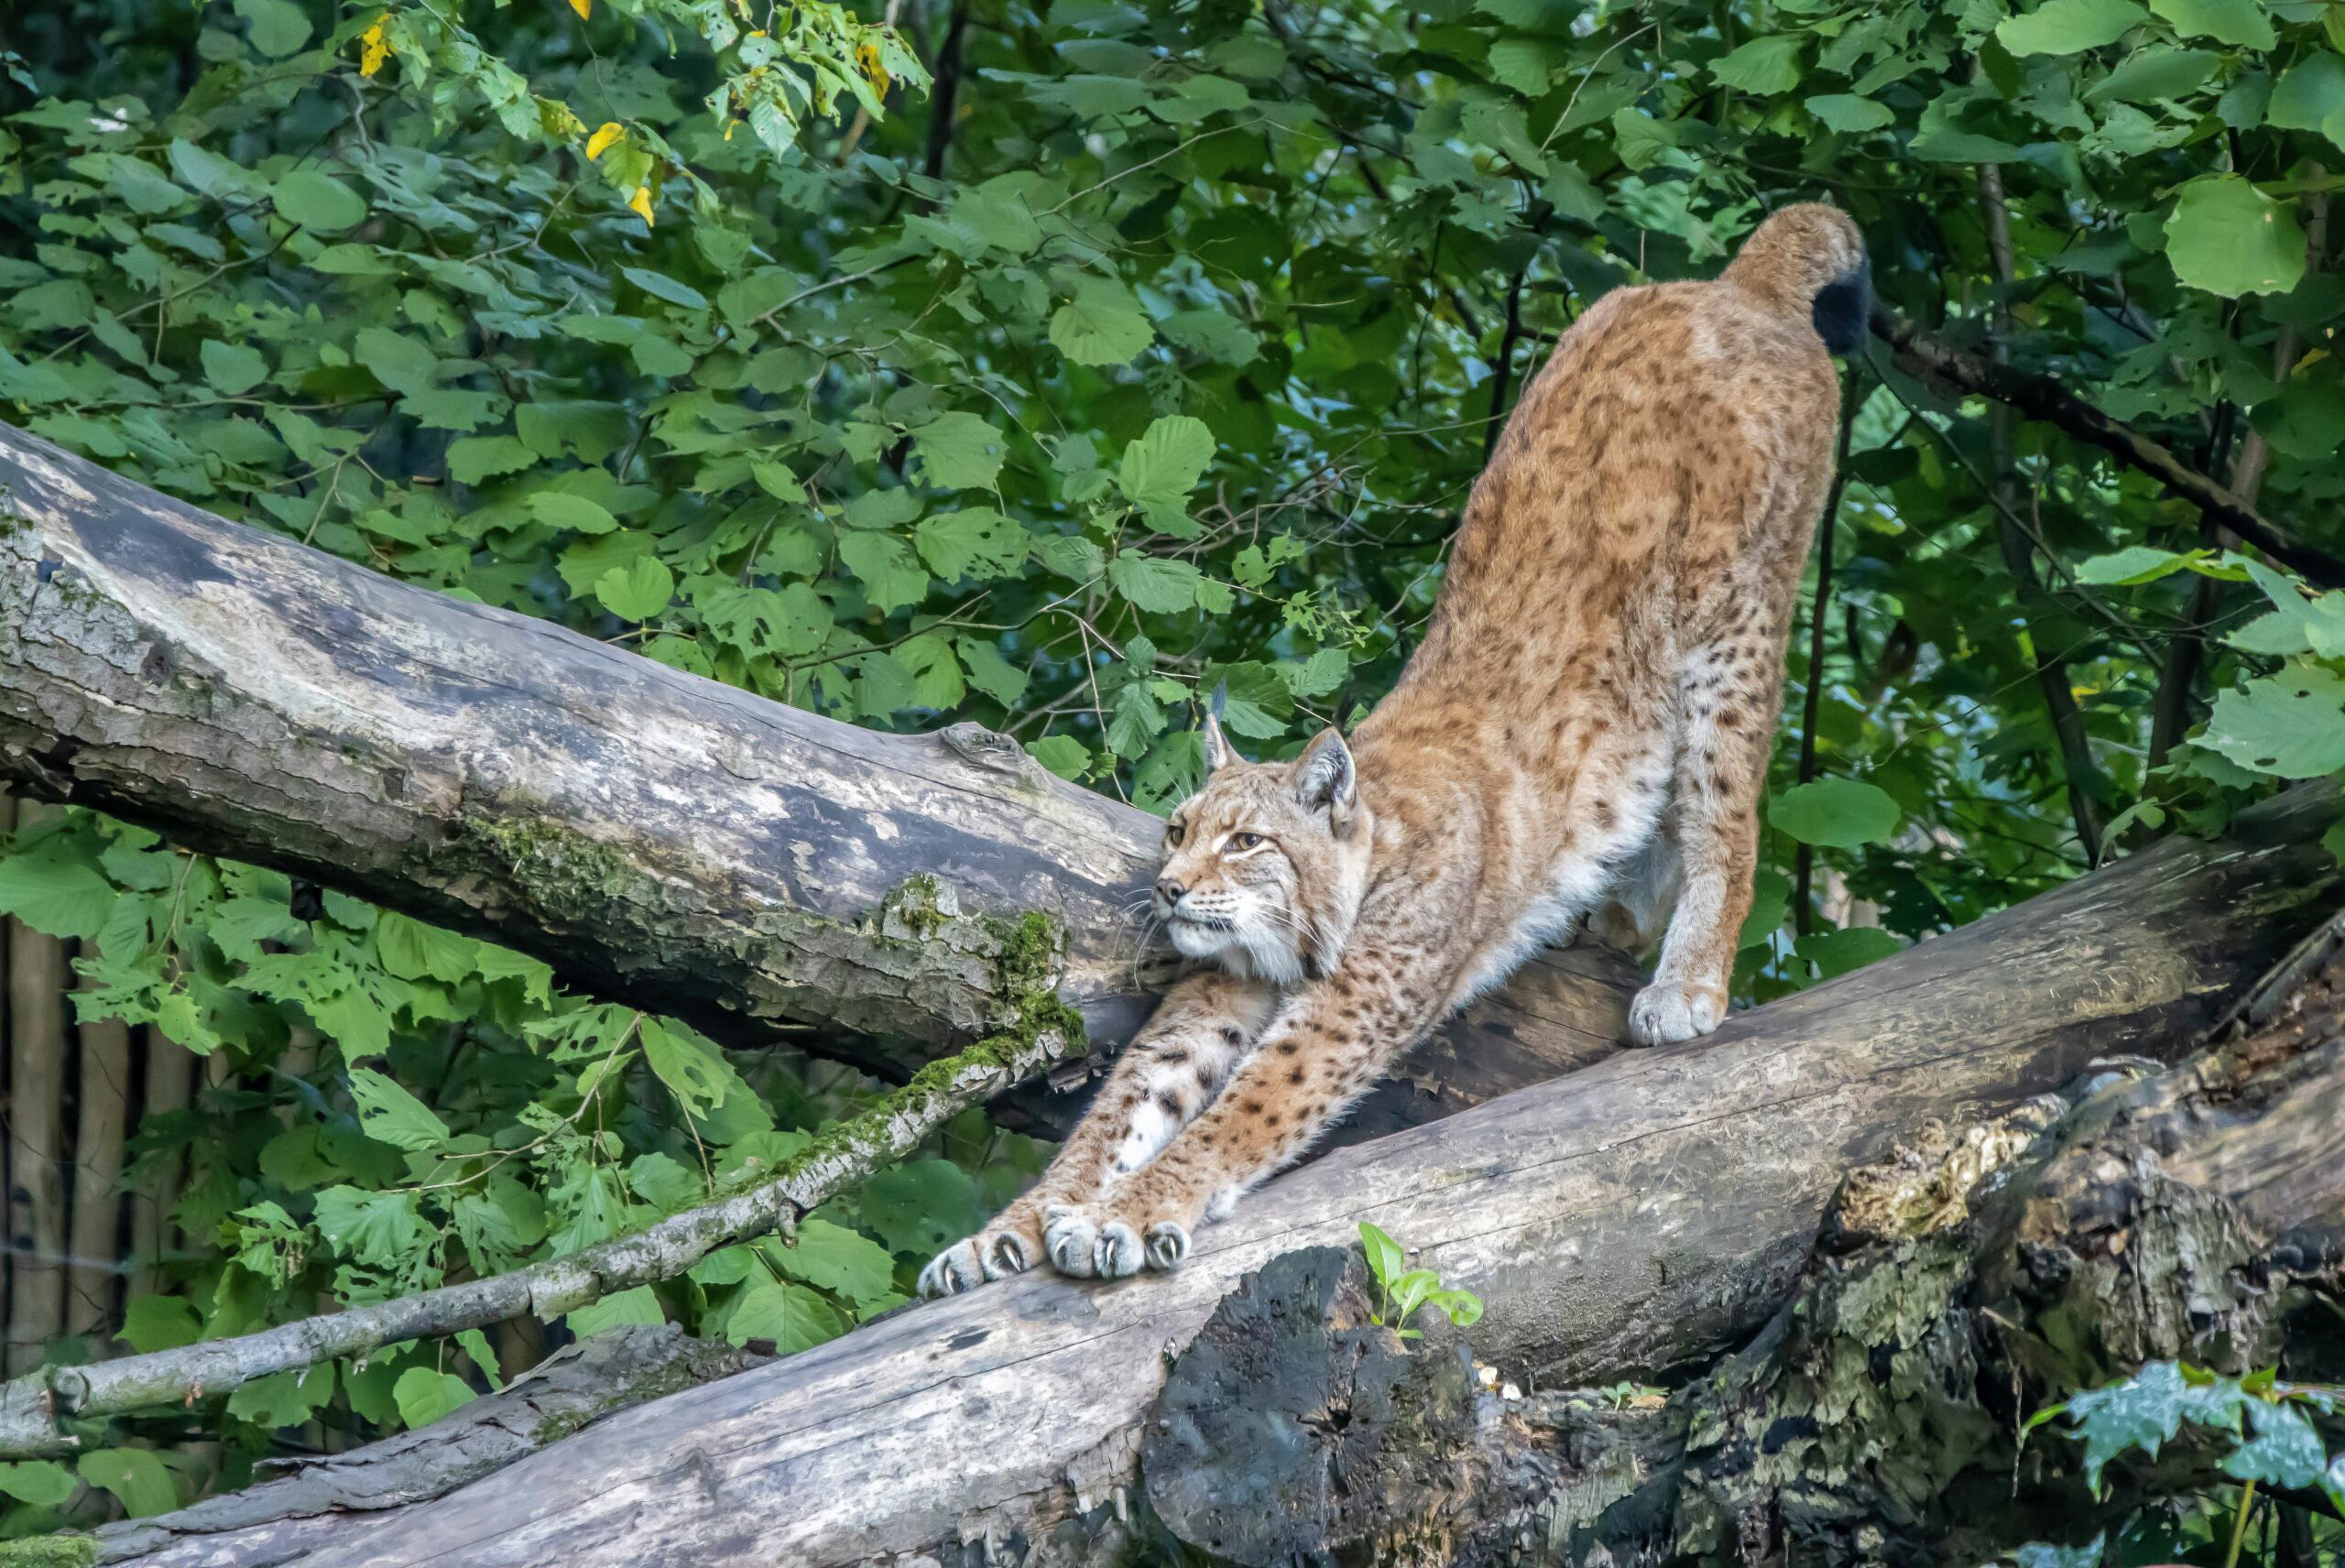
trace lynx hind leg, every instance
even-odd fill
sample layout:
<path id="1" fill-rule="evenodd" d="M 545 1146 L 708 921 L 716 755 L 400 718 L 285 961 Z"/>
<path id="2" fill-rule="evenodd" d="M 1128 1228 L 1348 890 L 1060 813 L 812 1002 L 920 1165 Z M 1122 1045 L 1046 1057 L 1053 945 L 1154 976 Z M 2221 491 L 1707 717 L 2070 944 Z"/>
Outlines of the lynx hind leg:
<path id="1" fill-rule="evenodd" d="M 1665 819 L 1642 849 L 1624 867 L 1602 903 L 1590 914 L 1584 931 L 1590 939 L 1631 955 L 1642 955 L 1661 940 L 1682 886 L 1682 865 L 1672 826 Z"/>
<path id="2" fill-rule="evenodd" d="M 1768 639 L 1754 636 L 1715 646 L 1689 664 L 1682 689 L 1685 727 L 1669 819 L 1682 863 L 1681 883 L 1652 982 L 1631 1004 L 1631 1038 L 1640 1045 L 1676 1043 L 1711 1033 L 1725 1017 L 1732 967 L 1752 898 L 1758 844 L 1757 801 L 1762 785 L 1782 677 L 1775 648 Z"/>
<path id="3" fill-rule="evenodd" d="M 1070 1250 L 1063 1260 L 1045 1247 L 1044 1231 L 1052 1210 L 1092 1202 L 1120 1175 L 1146 1164 L 1207 1105 L 1267 1025 L 1279 1002 L 1276 989 L 1263 983 L 1205 971 L 1184 978 L 1169 991 L 1154 1015 L 1119 1056 L 1099 1093 L 1040 1181 L 976 1236 L 950 1247 L 922 1271 L 919 1289 L 929 1297 L 949 1294 L 1031 1269 L 1048 1258 L 1065 1273 L 1092 1273 L 1090 1247 Z"/>

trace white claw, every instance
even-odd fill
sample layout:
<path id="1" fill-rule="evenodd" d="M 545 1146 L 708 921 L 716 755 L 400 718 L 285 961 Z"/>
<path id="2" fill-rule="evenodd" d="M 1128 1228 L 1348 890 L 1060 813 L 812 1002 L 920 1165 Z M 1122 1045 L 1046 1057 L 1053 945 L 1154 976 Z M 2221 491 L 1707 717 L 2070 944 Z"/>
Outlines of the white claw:
<path id="1" fill-rule="evenodd" d="M 1094 1249 L 1095 1270 L 1100 1278 L 1116 1279 L 1128 1277 L 1139 1271 L 1143 1257 L 1140 1236 L 1129 1225 L 1116 1220 L 1099 1229 Z"/>
<path id="2" fill-rule="evenodd" d="M 1072 1277 L 1090 1277 L 1094 1271 L 1094 1258 L 1097 1231 L 1093 1223 L 1077 1210 L 1055 1206 L 1047 1213 L 1044 1236 L 1045 1250 L 1059 1271 Z"/>
<path id="3" fill-rule="evenodd" d="M 1190 1245 L 1189 1236 L 1184 1227 L 1175 1222 L 1165 1221 L 1151 1226 L 1147 1235 L 1147 1249 L 1150 1265 L 1160 1271 L 1169 1271 L 1178 1268 L 1186 1258 Z"/>
<path id="4" fill-rule="evenodd" d="M 974 1242 L 965 1239 L 945 1249 L 922 1269 L 918 1279 L 918 1289 L 924 1299 L 936 1299 L 971 1289 L 987 1278 Z"/>

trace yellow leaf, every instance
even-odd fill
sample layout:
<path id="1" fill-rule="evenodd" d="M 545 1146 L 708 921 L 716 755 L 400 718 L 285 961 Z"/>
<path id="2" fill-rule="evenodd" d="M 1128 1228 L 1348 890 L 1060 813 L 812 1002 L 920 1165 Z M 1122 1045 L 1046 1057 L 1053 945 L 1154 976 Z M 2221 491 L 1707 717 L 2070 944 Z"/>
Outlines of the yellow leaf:
<path id="1" fill-rule="evenodd" d="M 394 52 L 384 29 L 385 17 L 380 17 L 360 37 L 364 50 L 361 67 L 363 76 L 371 77 L 378 71 L 384 62 Z"/>
<path id="2" fill-rule="evenodd" d="M 581 19 L 586 19 L 590 17 L 592 6 L 592 0 L 570 0 L 571 6 Z"/>
<path id="3" fill-rule="evenodd" d="M 654 223 L 651 192 L 648 185 L 639 185 L 627 203 L 630 209 L 636 212 L 647 224 L 647 228 L 652 227 Z"/>
<path id="4" fill-rule="evenodd" d="M 882 63 L 879 50 L 867 41 L 856 45 L 856 62 L 862 72 L 876 91 L 884 93 L 889 88 L 889 77 Z"/>
<path id="5" fill-rule="evenodd" d="M 617 122 L 605 123 L 596 130 L 587 143 L 586 155 L 590 161 L 596 159 L 601 154 L 625 136 L 625 129 Z"/>

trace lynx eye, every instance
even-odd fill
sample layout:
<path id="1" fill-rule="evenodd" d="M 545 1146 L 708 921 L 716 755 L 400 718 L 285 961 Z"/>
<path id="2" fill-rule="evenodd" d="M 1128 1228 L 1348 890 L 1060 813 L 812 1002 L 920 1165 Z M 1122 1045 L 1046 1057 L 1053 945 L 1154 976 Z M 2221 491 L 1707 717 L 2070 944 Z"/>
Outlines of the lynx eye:
<path id="1" fill-rule="evenodd" d="M 1252 833 L 1240 832 L 1230 834 L 1225 844 L 1225 849 L 1242 853 L 1258 847 L 1266 842 L 1263 835 Z"/>
<path id="2" fill-rule="evenodd" d="M 1170 822 L 1165 831 L 1165 842 L 1169 847 L 1176 848 L 1180 846 L 1185 835 L 1184 826 L 1178 822 Z"/>

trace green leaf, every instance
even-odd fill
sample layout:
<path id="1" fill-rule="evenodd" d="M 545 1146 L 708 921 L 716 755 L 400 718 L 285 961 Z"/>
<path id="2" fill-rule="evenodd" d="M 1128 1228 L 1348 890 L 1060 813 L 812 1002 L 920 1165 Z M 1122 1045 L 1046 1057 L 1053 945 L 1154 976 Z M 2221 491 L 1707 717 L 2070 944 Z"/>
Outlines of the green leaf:
<path id="1" fill-rule="evenodd" d="M 1006 444 L 1001 433 L 978 415 L 952 410 L 911 431 L 912 455 L 921 466 L 920 479 L 938 488 L 991 488 L 1006 459 Z"/>
<path id="2" fill-rule="evenodd" d="M 914 528 L 914 541 L 922 559 L 937 578 L 948 581 L 1001 578 L 1018 573 L 1028 559 L 1031 539 L 1023 527 L 990 508 L 970 508 L 926 517 Z"/>
<path id="3" fill-rule="evenodd" d="M 2169 1361 L 2145 1364 L 2138 1374 L 2101 1388 L 2078 1392 L 2068 1400 L 2067 1420 L 2086 1439 L 2085 1465 L 2088 1484 L 2098 1492 L 2102 1472 L 2110 1460 L 2137 1449 L 2154 1460 L 2164 1443 L 2176 1435 L 2184 1417 L 2188 1393 L 2177 1367 Z"/>
<path id="4" fill-rule="evenodd" d="M 1772 799 L 1767 814 L 1770 824 L 1798 842 L 1827 847 L 1848 848 L 1887 840 L 1895 831 L 1903 814 L 1893 799 L 1877 786 L 1851 779 L 1827 779 L 1792 788 Z"/>
<path id="5" fill-rule="evenodd" d="M 265 379 L 268 372 L 267 362 L 257 351 L 248 346 L 209 340 L 201 344 L 200 356 L 207 381 L 223 395 L 233 397 L 246 392 Z"/>
<path id="6" fill-rule="evenodd" d="M 623 619 L 638 622 L 649 620 L 667 610 L 675 592 L 675 579 L 670 567 L 652 556 L 640 556 L 627 567 L 615 567 L 597 579 L 592 591 L 606 610 Z"/>
<path id="7" fill-rule="evenodd" d="M 2171 25 L 2181 38 L 2212 38 L 2221 43 L 2267 50 L 2276 46 L 2276 34 L 2258 0 L 2150 0 L 2151 9 Z"/>
<path id="8" fill-rule="evenodd" d="M 118 897 L 113 886 L 68 835 L 53 834 L 26 849 L 11 852 L 0 860 L 0 912 L 16 916 L 28 926 L 49 936 L 91 939 L 100 933 Z"/>
<path id="9" fill-rule="evenodd" d="M 2221 1469 L 2233 1477 L 2283 1488 L 2306 1489 L 2320 1484 L 2329 1461 L 2322 1439 L 2302 1413 L 2291 1404 L 2256 1400 L 2247 1406 L 2254 1434 L 2224 1459 Z"/>
<path id="10" fill-rule="evenodd" d="M 2264 115 L 2265 123 L 2276 128 L 2322 132 L 2329 116 L 2345 107 L 2345 57 L 2330 50 L 2315 50 L 2305 56 L 2283 73 L 2274 87 Z"/>
<path id="11" fill-rule="evenodd" d="M 2135 585 L 2157 580 L 2208 556 L 2208 551 L 2177 552 L 2147 546 L 2134 546 L 2089 559 L 2079 564 L 2075 572 L 2079 583 L 2093 585 Z"/>
<path id="12" fill-rule="evenodd" d="M 90 1486 L 109 1492 L 118 1499 L 130 1518 L 145 1518 L 169 1512 L 180 1507 L 177 1489 L 169 1471 L 156 1453 L 145 1448 L 104 1449 L 82 1454 L 75 1466 L 82 1479 Z"/>
<path id="13" fill-rule="evenodd" d="M 1028 753 L 1051 772 L 1072 782 L 1080 782 L 1091 770 L 1093 764 L 1092 753 L 1080 742 L 1064 735 L 1052 735 L 1026 744 Z"/>
<path id="14" fill-rule="evenodd" d="M 619 526 L 616 519 L 607 508 L 585 496 L 551 491 L 541 491 L 529 496 L 528 505 L 534 517 L 550 527 L 573 529 L 591 536 L 610 533 Z"/>
<path id="15" fill-rule="evenodd" d="M 725 1338 L 736 1346 L 754 1339 L 771 1340 L 781 1356 L 794 1354 L 838 1336 L 846 1327 L 839 1313 L 823 1296 L 802 1285 L 766 1279 L 748 1284 L 725 1323 Z"/>
<path id="16" fill-rule="evenodd" d="M 1118 594 L 1144 612 L 1171 613 L 1189 609 L 1196 603 L 1199 572 L 1190 561 L 1149 556 L 1139 551 L 1122 550 L 1106 565 L 1107 582 Z"/>
<path id="17" fill-rule="evenodd" d="M 709 300 L 694 289 L 663 274 L 645 268 L 629 266 L 621 268 L 621 276 L 654 298 L 693 310 L 709 309 Z"/>
<path id="18" fill-rule="evenodd" d="M 311 37 L 311 25 L 300 7 L 286 0 L 235 0 L 234 13 L 251 23 L 251 37 L 256 48 L 264 55 L 276 60 L 300 51 Z"/>
<path id="19" fill-rule="evenodd" d="M 587 1306 L 572 1311 L 565 1318 L 565 1324 L 576 1337 L 585 1338 L 616 1326 L 635 1324 L 655 1326 L 665 1322 L 665 1313 L 655 1292 L 647 1285 L 640 1285 L 599 1299 Z"/>
<path id="20" fill-rule="evenodd" d="M 473 974 L 479 959 L 479 942 L 426 924 L 392 910 L 381 912 L 375 931 L 377 952 L 389 973 L 406 979 L 430 978 L 453 985 Z"/>
<path id="21" fill-rule="evenodd" d="M 690 1029 L 646 1016 L 640 1021 L 638 1031 L 647 1064 L 691 1114 L 702 1114 L 743 1086 L 741 1079 L 714 1045 Z"/>
<path id="22" fill-rule="evenodd" d="M 1836 132 L 1856 134 L 1881 128 L 1894 123 L 1894 113 L 1874 100 L 1851 94 L 1825 94 L 1805 99 L 1805 107 Z"/>
<path id="23" fill-rule="evenodd" d="M 315 169 L 298 169 L 277 180 L 272 189 L 272 200 L 279 215 L 291 223 L 317 233 L 338 233 L 359 223 L 366 216 L 366 204 L 356 193 L 336 178 Z"/>
<path id="24" fill-rule="evenodd" d="M 2135 0 L 2048 0 L 2027 14 L 2006 17 L 1995 27 L 1995 37 L 2011 54 L 2023 57 L 2036 54 L 2067 55 L 2106 46 L 2150 18 Z"/>
<path id="25" fill-rule="evenodd" d="M 467 485 L 477 485 L 486 478 L 527 469 L 540 461 L 536 452 L 514 436 L 469 437 L 452 443 L 446 455 L 450 477 Z"/>
<path id="26" fill-rule="evenodd" d="M 1388 1287 L 1406 1270 L 1405 1252 L 1391 1236 L 1371 1222 L 1360 1221 L 1358 1226 L 1363 1251 L 1372 1276 L 1379 1283 Z"/>
<path id="27" fill-rule="evenodd" d="M 315 1197 L 312 1224 L 337 1252 L 379 1267 L 390 1268 L 410 1262 L 430 1234 L 420 1214 L 418 1195 L 413 1191 L 369 1191 L 344 1185 L 322 1190 Z"/>
<path id="28" fill-rule="evenodd" d="M 1892 932 L 1877 928 L 1858 927 L 1816 932 L 1798 938 L 1794 945 L 1797 956 L 1817 966 L 1819 979 L 1830 979 L 1903 951 L 1905 944 Z"/>
<path id="29" fill-rule="evenodd" d="M 1077 283 L 1072 301 L 1059 308 L 1049 322 L 1049 339 L 1072 363 L 1097 366 L 1124 365 L 1153 341 L 1153 328 L 1122 284 L 1092 277 Z"/>
<path id="30" fill-rule="evenodd" d="M 25 1503 L 38 1507 L 55 1507 L 63 1504 L 79 1489 L 80 1481 L 60 1463 L 38 1460 L 0 1463 L 0 1492 Z"/>
<path id="31" fill-rule="evenodd" d="M 2345 679 L 2318 666 L 2298 666 L 2219 694 L 2200 743 L 2253 772 L 2286 779 L 2321 778 L 2345 768 Z"/>
<path id="32" fill-rule="evenodd" d="M 861 1304 L 878 1301 L 893 1290 L 894 1261 L 890 1252 L 859 1233 L 816 1216 L 802 1221 L 791 1243 L 770 1245 L 768 1254 L 781 1270 L 794 1278 Z"/>
<path id="33" fill-rule="evenodd" d="M 890 1250 L 923 1257 L 933 1256 L 945 1246 L 977 1230 L 985 1219 L 974 1182 L 959 1166 L 944 1160 L 924 1159 L 906 1162 L 868 1180 L 860 1195 L 860 1219 Z"/>
<path id="34" fill-rule="evenodd" d="M 368 1137 L 399 1149 L 414 1151 L 431 1150 L 443 1146 L 452 1135 L 446 1123 L 401 1085 L 379 1072 L 361 1066 L 348 1069 L 349 1087 L 357 1105 L 360 1125 Z"/>
<path id="35" fill-rule="evenodd" d="M 840 558 L 865 585 L 869 604 L 883 614 L 920 602 L 928 593 L 929 577 L 914 561 L 909 543 L 900 536 L 868 532 L 843 533 L 837 543 Z"/>
<path id="36" fill-rule="evenodd" d="M 148 1294 L 131 1298 L 125 1311 L 123 1326 L 117 1337 L 140 1355 L 196 1343 L 202 1328 L 191 1303 L 183 1297 Z"/>
<path id="37" fill-rule="evenodd" d="M 1713 63 L 1709 69 L 1714 78 L 1726 86 L 1767 96 L 1789 92 L 1802 81 L 1801 55 L 1807 36 L 1798 32 L 1753 38 Z"/>
<path id="38" fill-rule="evenodd" d="M 441 368 L 440 357 L 420 341 L 387 328 L 369 326 L 357 333 L 353 345 L 355 360 L 387 387 L 406 396 L 419 396 L 430 390 Z"/>
<path id="39" fill-rule="evenodd" d="M 1116 482 L 1126 498 L 1145 511 L 1152 527 L 1170 533 L 1194 532 L 1185 513 L 1185 501 L 1216 452 L 1213 432 L 1200 420 L 1189 416 L 1170 416 L 1154 419 L 1142 437 L 1127 444 Z"/>
<path id="40" fill-rule="evenodd" d="M 2306 241 L 2292 207 L 2273 201 L 2247 180 L 2232 175 L 2206 175 L 2187 182 L 2181 189 L 2165 228 L 2167 257 L 2177 278 L 2187 284 L 2228 298 L 2258 293 L 2284 293 L 2294 290 L 2306 270 Z"/>
<path id="41" fill-rule="evenodd" d="M 289 1370 L 253 1380 L 237 1388 L 228 1399 L 227 1410 L 231 1416 L 270 1430 L 301 1424 L 333 1397 L 334 1369 L 330 1362 L 300 1372 Z"/>
<path id="42" fill-rule="evenodd" d="M 401 1373 L 394 1385 L 393 1397 L 401 1419 L 409 1430 L 430 1425 L 474 1399 L 476 1394 L 462 1377 L 424 1367 L 413 1367 Z"/>

